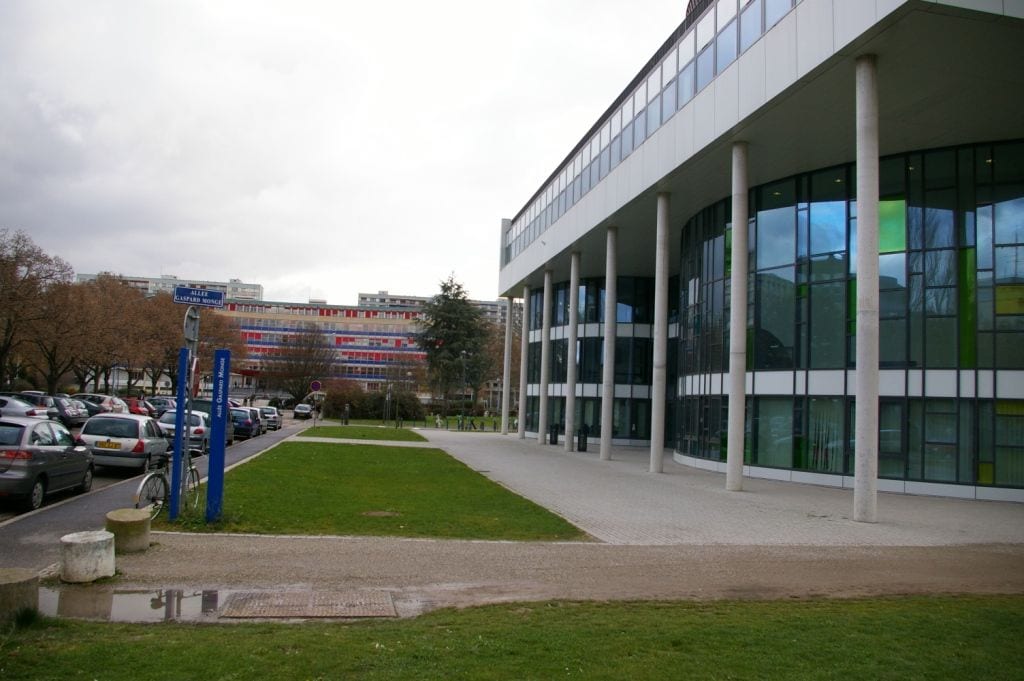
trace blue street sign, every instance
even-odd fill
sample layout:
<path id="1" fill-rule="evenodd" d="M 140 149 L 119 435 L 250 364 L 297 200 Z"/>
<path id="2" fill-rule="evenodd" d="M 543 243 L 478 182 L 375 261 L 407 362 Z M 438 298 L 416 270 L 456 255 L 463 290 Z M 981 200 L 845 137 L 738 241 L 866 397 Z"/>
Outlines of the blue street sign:
<path id="1" fill-rule="evenodd" d="M 173 302 L 182 304 L 221 308 L 224 306 L 224 292 L 220 291 L 187 287 L 183 286 L 178 286 L 174 288 Z"/>

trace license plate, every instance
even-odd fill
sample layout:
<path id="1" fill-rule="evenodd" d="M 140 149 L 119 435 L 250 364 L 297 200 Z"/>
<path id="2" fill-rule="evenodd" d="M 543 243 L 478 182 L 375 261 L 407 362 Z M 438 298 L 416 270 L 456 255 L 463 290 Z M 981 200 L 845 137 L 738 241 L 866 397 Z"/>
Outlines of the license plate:
<path id="1" fill-rule="evenodd" d="M 117 442 L 107 441 L 103 441 L 101 442 L 97 442 L 97 447 L 104 449 L 110 449 L 117 450 L 121 449 L 121 445 Z"/>

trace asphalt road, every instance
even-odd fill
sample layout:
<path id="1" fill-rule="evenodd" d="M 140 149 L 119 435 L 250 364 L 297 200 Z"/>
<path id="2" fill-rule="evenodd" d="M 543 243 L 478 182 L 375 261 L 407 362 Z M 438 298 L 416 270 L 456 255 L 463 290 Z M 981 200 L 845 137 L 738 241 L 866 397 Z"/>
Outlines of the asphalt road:
<path id="1" fill-rule="evenodd" d="M 106 512 L 120 508 L 134 507 L 133 497 L 141 476 L 101 469 L 97 470 L 92 490 L 85 495 L 59 494 L 48 497 L 43 507 L 33 512 L 19 514 L 9 508 L 0 508 L 0 567 L 16 567 L 41 569 L 60 560 L 60 537 L 69 533 L 104 528 Z M 226 449 L 226 465 L 231 465 L 255 455 L 303 428 L 310 426 L 312 422 L 287 420 L 280 431 L 272 431 L 254 439 L 238 441 Z M 202 477 L 206 477 L 209 456 L 193 459 Z"/>

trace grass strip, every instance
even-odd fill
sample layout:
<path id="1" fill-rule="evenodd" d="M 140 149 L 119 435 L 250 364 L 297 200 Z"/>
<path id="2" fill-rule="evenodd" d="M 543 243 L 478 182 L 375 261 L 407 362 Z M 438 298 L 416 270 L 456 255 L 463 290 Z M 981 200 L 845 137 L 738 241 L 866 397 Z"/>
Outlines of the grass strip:
<path id="1" fill-rule="evenodd" d="M 226 474 L 222 522 L 207 525 L 201 512 L 183 515 L 176 523 L 169 523 L 164 516 L 154 522 L 154 529 L 305 535 L 358 535 L 511 540 L 574 540 L 586 537 L 580 530 L 558 516 L 493 482 L 438 449 L 331 443 L 285 442 Z"/>
<path id="2" fill-rule="evenodd" d="M 1024 647 L 1019 644 L 1024 625 L 1024 599 L 1020 596 L 924 597 L 854 600 L 673 603 L 604 603 L 548 602 L 438 611 L 415 619 L 339 623 L 200 625 L 176 624 L 135 625 L 43 619 L 14 630 L 0 644 L 0 678 L 37 680 L 78 678 L 111 680 L 230 679 L 546 679 L 568 677 L 594 679 L 817 679 L 1017 680 L 1024 666 Z"/>
<path id="3" fill-rule="evenodd" d="M 300 436 L 314 437 L 384 441 L 424 442 L 428 440 L 421 435 L 412 430 L 383 426 L 355 425 L 347 426 L 319 426 L 301 431 Z"/>

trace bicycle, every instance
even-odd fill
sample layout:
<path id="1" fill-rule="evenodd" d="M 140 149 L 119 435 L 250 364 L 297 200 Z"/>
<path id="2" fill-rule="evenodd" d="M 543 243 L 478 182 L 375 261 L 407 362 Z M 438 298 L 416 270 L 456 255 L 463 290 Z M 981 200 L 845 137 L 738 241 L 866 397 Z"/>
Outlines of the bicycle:
<path id="1" fill-rule="evenodd" d="M 149 508 L 151 518 L 155 519 L 169 503 L 171 474 L 170 465 L 172 458 L 169 452 L 163 459 L 160 465 L 144 476 L 135 494 L 135 509 Z M 185 455 L 185 474 L 182 479 L 181 500 L 181 511 L 198 509 L 200 479 L 199 472 L 192 462 L 193 455 L 201 454 L 200 450 L 188 449 Z"/>

